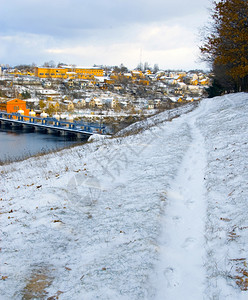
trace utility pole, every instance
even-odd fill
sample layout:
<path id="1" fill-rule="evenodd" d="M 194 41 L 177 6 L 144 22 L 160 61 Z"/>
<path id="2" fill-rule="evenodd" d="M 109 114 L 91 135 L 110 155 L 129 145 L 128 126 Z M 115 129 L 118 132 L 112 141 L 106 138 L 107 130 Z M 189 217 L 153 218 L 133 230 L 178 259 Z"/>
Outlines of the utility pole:
<path id="1" fill-rule="evenodd" d="M 140 68 L 142 72 L 142 48 L 140 48 Z"/>

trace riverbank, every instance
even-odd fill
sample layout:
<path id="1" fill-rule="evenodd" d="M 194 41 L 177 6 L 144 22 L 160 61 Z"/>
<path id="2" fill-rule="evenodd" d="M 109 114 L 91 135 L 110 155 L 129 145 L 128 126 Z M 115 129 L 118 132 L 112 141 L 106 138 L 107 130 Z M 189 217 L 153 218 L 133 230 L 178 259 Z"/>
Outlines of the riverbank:
<path id="1" fill-rule="evenodd" d="M 68 137 L 63 137 L 56 135 L 50 135 L 42 133 L 33 132 L 21 129 L 10 129 L 0 125 L 0 165 L 8 164 L 12 162 L 21 161 L 34 156 L 44 155 L 50 153 L 58 151 L 78 145 L 85 143 L 85 140 L 78 140 L 74 138 Z"/>
<path id="2" fill-rule="evenodd" d="M 22 161 L 33 156 L 42 156 L 46 154 L 56 152 L 65 149 L 73 147 L 87 143 L 87 140 L 76 138 L 72 136 L 63 136 L 46 134 L 39 132 L 32 132 L 32 130 L 22 129 L 17 128 L 13 129 L 0 125 L 0 142 L 1 146 L 0 151 L 0 165 L 8 164 L 17 161 Z M 107 127 L 109 132 L 111 128 L 112 136 L 120 136 L 129 132 L 132 134 L 137 133 L 137 128 L 139 127 L 144 129 L 151 125 L 153 119 L 153 126 L 159 118 L 161 112 L 148 118 L 146 117 L 139 118 L 138 116 L 127 116 L 118 118 L 117 116 L 113 117 L 109 116 L 104 119 L 104 123 Z M 173 109 L 164 111 L 163 114 L 168 114 L 167 121 L 170 118 L 174 118 L 182 113 L 194 108 L 198 105 L 198 101 L 193 103 L 185 104 Z"/>

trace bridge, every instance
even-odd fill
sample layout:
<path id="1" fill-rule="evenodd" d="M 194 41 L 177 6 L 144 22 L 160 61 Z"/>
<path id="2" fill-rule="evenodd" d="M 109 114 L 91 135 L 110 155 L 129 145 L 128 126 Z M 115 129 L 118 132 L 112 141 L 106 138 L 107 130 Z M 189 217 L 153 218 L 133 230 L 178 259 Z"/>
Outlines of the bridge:
<path id="1" fill-rule="evenodd" d="M 47 117 L 46 118 L 22 115 L 18 113 L 8 113 L 0 111 L 0 124 L 3 124 L 12 128 L 18 127 L 25 128 L 29 128 L 39 130 L 39 129 L 48 133 L 58 133 L 62 135 L 67 135 L 71 134 L 75 135 L 79 138 L 88 138 L 94 134 L 105 134 L 105 125 L 97 125 L 93 123 L 83 122 L 71 122 L 63 120 L 59 120 L 55 118 Z"/>

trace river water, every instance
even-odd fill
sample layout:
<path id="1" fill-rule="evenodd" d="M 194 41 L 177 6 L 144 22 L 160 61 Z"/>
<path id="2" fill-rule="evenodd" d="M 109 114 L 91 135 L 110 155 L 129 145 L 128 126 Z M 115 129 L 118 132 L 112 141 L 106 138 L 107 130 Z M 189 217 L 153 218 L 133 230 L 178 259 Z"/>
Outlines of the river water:
<path id="1" fill-rule="evenodd" d="M 79 140 L 72 136 L 62 136 L 43 133 L 37 132 L 31 132 L 27 130 L 21 129 L 13 129 L 4 127 L 0 125 L 0 163 L 18 160 L 26 158 L 39 153 L 43 153 L 51 151 L 56 150 L 62 149 L 72 145 L 85 142 L 85 140 Z"/>

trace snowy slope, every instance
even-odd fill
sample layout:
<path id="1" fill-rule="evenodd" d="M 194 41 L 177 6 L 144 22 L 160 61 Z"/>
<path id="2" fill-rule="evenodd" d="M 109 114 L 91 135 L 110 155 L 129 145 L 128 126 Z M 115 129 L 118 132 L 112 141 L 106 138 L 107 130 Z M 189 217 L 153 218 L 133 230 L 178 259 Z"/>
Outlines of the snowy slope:
<path id="1" fill-rule="evenodd" d="M 163 113 L 143 125 L 144 130 L 138 134 L 91 142 L 83 146 L 1 167 L 0 200 L 1 243 L 0 262 L 0 299 L 76 299 L 238 299 L 247 299 L 248 295 L 244 290 L 248 281 L 247 254 L 248 227 L 247 216 L 248 175 L 246 166 L 248 149 L 247 140 L 248 94 L 234 94 L 212 99 L 203 100 L 198 108 L 188 113 L 192 108 L 185 108 L 181 111 L 173 112 L 173 116 L 183 114 L 178 118 L 168 121 L 168 113 Z"/>

